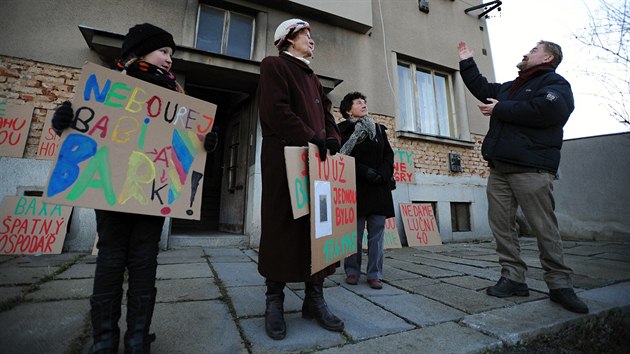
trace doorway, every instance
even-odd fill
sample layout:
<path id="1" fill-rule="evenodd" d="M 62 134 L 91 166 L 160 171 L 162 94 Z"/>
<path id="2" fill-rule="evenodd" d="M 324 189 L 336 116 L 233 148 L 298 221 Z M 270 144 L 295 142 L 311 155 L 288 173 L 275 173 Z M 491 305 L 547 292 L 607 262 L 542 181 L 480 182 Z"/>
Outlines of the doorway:
<path id="1" fill-rule="evenodd" d="M 207 154 L 203 182 L 203 188 L 201 212 L 201 220 L 173 219 L 171 225 L 171 235 L 208 236 L 216 237 L 222 235 L 243 234 L 246 207 L 247 175 L 247 157 L 249 153 L 249 138 L 252 134 L 250 125 L 251 97 L 246 93 L 232 92 L 187 84 L 186 91 L 188 95 L 217 104 L 217 109 L 213 129 L 218 135 L 219 141 L 216 150 Z"/>

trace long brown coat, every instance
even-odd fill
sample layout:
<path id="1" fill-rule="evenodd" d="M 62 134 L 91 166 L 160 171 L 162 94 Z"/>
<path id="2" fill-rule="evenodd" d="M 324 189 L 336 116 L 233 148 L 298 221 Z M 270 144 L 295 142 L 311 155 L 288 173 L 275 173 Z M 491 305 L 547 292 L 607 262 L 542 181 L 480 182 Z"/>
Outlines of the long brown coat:
<path id="1" fill-rule="evenodd" d="M 261 236 L 258 269 L 261 275 L 271 280 L 283 282 L 300 282 L 313 279 L 310 275 L 310 214 L 295 220 L 293 219 L 284 158 L 284 146 L 306 146 L 313 138 L 324 139 L 335 139 L 340 143 L 340 134 L 330 111 L 332 104 L 324 92 L 320 81 L 307 64 L 282 52 L 279 56 L 267 57 L 261 63 L 261 74 L 258 89 L 259 114 L 262 130 L 261 170 L 262 174 L 262 232 Z M 330 269 L 324 270 L 316 278 L 322 278 L 330 273 Z"/>

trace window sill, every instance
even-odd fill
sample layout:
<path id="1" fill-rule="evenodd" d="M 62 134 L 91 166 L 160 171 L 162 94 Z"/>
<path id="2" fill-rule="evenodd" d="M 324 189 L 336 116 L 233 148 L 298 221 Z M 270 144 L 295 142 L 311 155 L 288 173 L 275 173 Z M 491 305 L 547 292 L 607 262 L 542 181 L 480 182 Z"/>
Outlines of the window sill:
<path id="1" fill-rule="evenodd" d="M 475 142 L 447 137 L 416 133 L 417 132 L 401 131 L 396 131 L 395 135 L 398 138 L 405 138 L 425 141 L 435 143 L 471 148 L 475 148 Z"/>

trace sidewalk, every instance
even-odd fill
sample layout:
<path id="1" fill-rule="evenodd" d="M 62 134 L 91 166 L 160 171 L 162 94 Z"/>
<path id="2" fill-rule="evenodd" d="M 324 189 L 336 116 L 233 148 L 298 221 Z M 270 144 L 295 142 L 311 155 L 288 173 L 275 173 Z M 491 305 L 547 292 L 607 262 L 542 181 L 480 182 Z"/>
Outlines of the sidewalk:
<path id="1" fill-rule="evenodd" d="M 529 238 L 522 238 L 522 253 L 529 267 L 528 284 L 532 291 L 529 297 L 496 298 L 487 296 L 483 289 L 497 282 L 499 269 L 493 243 L 462 243 L 423 248 L 406 248 L 386 251 L 383 290 L 374 290 L 368 287 L 364 276 L 356 286 L 346 285 L 342 269 L 326 281 L 324 294 L 331 311 L 345 321 L 345 331 L 341 333 L 329 332 L 319 327 L 316 322 L 302 319 L 300 313 L 304 284 L 290 284 L 291 288 L 285 290 L 285 315 L 288 333 L 284 340 L 276 341 L 267 337 L 264 328 L 265 281 L 257 272 L 257 252 L 250 249 L 187 248 L 164 251 L 159 254 L 157 298 L 152 327 L 158 338 L 152 345 L 152 353 L 282 353 L 286 352 L 349 353 L 476 353 L 529 339 L 539 334 L 558 330 L 571 321 L 603 314 L 610 309 L 630 307 L 630 244 L 598 242 L 564 242 L 566 263 L 575 270 L 574 282 L 577 293 L 590 307 L 590 315 L 580 315 L 566 311 L 548 299 L 535 241 Z M 0 353 L 88 353 L 90 344 L 89 305 L 96 257 L 82 253 L 66 253 L 61 255 L 31 256 L 0 256 Z M 122 331 L 125 326 L 123 307 Z"/>

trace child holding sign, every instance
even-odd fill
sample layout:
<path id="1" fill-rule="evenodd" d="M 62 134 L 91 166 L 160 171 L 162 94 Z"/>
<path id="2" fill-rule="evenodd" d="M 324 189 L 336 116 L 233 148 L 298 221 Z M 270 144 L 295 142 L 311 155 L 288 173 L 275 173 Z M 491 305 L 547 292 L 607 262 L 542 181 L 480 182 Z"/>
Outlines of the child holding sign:
<path id="1" fill-rule="evenodd" d="M 155 341 L 155 335 L 149 333 L 156 296 L 155 284 L 159 244 L 165 217 L 100 210 L 95 210 L 99 240 L 97 244 L 99 251 L 97 259 L 93 291 L 90 301 L 94 343 L 91 349 L 93 353 L 108 353 L 117 351 L 120 336 L 118 323 L 121 313 L 124 272 L 128 270 L 127 313 L 127 331 L 124 337 L 125 353 L 150 353 L 150 342 Z M 122 47 L 121 60 L 116 62 L 115 69 L 141 80 L 182 93 L 183 90 L 171 72 L 172 56 L 176 46 L 171 34 L 160 28 L 145 22 L 130 28 L 124 40 Z M 60 135 L 63 130 L 77 122 L 70 102 L 64 102 L 56 111 L 52 119 L 53 128 Z M 205 135 L 204 146 L 207 151 L 213 151 L 217 144 L 217 134 L 212 132 Z"/>

